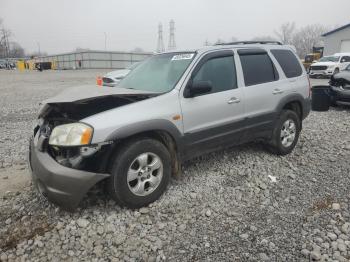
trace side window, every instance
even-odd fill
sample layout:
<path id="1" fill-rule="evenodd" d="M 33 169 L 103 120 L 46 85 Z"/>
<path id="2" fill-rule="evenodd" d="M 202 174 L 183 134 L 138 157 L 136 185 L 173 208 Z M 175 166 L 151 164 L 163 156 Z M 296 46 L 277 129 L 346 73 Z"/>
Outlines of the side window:
<path id="1" fill-rule="evenodd" d="M 223 57 L 217 57 L 212 58 L 204 63 L 194 77 L 192 82 L 210 81 L 213 87 L 211 93 L 221 92 L 232 89 L 237 88 L 236 73 L 235 67 L 234 60 L 233 56 L 227 56 Z"/>
<path id="2" fill-rule="evenodd" d="M 350 62 L 350 57 L 348 56 L 343 56 L 341 59 L 341 63 L 345 63 Z"/>
<path id="3" fill-rule="evenodd" d="M 245 84 L 247 86 L 255 85 L 274 81 L 278 79 L 278 74 L 270 58 L 266 52 L 256 52 L 258 53 L 250 52 L 239 52 L 244 76 Z"/>
<path id="4" fill-rule="evenodd" d="M 291 78 L 300 76 L 303 72 L 299 62 L 293 52 L 289 50 L 279 50 L 275 49 L 277 50 L 271 50 L 271 52 L 278 62 L 287 78 Z"/>

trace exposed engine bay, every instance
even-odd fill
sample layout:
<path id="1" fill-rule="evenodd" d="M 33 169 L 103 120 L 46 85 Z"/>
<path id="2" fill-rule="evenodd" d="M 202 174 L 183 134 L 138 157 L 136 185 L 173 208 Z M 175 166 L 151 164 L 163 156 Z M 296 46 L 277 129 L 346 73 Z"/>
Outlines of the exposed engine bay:
<path id="1" fill-rule="evenodd" d="M 113 95 L 93 97 L 71 102 L 50 102 L 45 104 L 42 108 L 39 115 L 40 122 L 34 131 L 34 136 L 39 132 L 40 149 L 47 152 L 59 163 L 64 166 L 71 168 L 93 172 L 104 172 L 106 171 L 99 168 L 101 167 L 107 166 L 102 162 L 107 160 L 106 154 L 110 154 L 113 141 L 110 141 L 92 145 L 80 146 L 54 146 L 49 144 L 49 140 L 51 133 L 56 126 L 77 122 L 87 117 L 112 109 L 149 98 L 158 94 L 128 94 L 124 95 Z M 84 160 L 89 159 L 89 161 Z"/>

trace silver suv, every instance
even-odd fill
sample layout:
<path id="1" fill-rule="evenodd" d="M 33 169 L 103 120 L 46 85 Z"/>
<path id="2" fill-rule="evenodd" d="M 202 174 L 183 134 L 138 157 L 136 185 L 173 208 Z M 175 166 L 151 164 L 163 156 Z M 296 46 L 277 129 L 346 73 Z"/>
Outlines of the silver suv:
<path id="1" fill-rule="evenodd" d="M 291 152 L 297 143 L 302 127 L 302 120 L 306 118 L 310 110 L 310 85 L 305 70 L 291 47 L 272 42 L 242 42 L 208 47 L 193 51 L 163 53 L 152 57 L 143 62 L 114 88 L 100 88 L 85 86 L 71 89 L 45 102 L 39 114 L 39 123 L 30 142 L 29 157 L 33 180 L 39 191 L 50 200 L 68 209 L 75 208 L 90 188 L 102 181 L 109 193 L 120 205 L 132 208 L 142 207 L 158 199 L 166 189 L 171 175 L 178 175 L 181 171 L 181 162 L 211 151 L 255 140 L 262 140 L 276 154 L 285 155 Z"/>

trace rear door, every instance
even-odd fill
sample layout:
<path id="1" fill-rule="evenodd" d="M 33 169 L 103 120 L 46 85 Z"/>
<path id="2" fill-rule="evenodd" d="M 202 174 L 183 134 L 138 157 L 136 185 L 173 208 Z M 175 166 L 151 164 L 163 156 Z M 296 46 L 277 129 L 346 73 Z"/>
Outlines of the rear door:
<path id="1" fill-rule="evenodd" d="M 278 81 L 279 75 L 267 51 L 263 49 L 240 49 L 238 52 L 243 72 L 245 85 L 244 89 L 245 99 L 245 111 L 247 118 L 246 125 L 247 131 L 245 134 L 245 139 L 250 140 L 254 136 L 264 136 L 264 133 L 271 130 L 275 115 L 275 110 L 279 102 L 287 92 L 285 85 L 281 85 L 280 81 Z"/>
<path id="2" fill-rule="evenodd" d="M 242 88 L 238 88 L 237 81 L 235 58 L 232 50 L 223 50 L 209 53 L 202 57 L 192 72 L 190 81 L 194 82 L 199 81 L 210 81 L 212 85 L 212 90 L 208 93 L 186 98 L 181 93 L 180 100 L 183 117 L 185 143 L 187 150 L 187 155 L 191 157 L 207 151 L 232 144 L 240 140 L 241 133 L 244 117 L 244 98 L 242 92 Z"/>
<path id="3" fill-rule="evenodd" d="M 289 93 L 297 93 L 301 95 L 305 98 L 309 96 L 309 83 L 307 79 L 305 70 L 303 70 L 303 66 L 297 57 L 295 53 L 290 50 L 286 49 L 270 49 L 272 56 L 275 60 L 275 64 L 280 66 L 282 73 L 280 76 L 281 85 L 289 85 Z"/>

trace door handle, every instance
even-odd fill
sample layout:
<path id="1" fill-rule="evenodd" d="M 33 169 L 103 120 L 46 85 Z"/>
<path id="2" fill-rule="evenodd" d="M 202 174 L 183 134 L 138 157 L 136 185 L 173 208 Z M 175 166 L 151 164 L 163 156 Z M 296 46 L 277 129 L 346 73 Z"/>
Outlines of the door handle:
<path id="1" fill-rule="evenodd" d="M 240 101 L 241 100 L 235 97 L 233 97 L 227 102 L 228 104 L 239 103 Z"/>
<path id="2" fill-rule="evenodd" d="M 277 94 L 282 94 L 284 91 L 280 89 L 274 89 L 272 93 L 272 94 L 276 95 Z"/>

